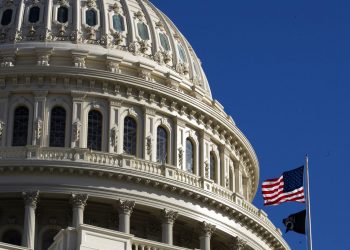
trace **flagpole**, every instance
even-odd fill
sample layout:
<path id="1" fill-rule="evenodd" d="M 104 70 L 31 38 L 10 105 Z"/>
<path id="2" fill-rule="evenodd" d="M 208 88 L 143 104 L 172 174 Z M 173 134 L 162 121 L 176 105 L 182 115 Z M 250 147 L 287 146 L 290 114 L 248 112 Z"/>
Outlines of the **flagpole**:
<path id="1" fill-rule="evenodd" d="M 306 197 L 307 215 L 308 228 L 307 226 L 308 233 L 307 231 L 308 239 L 308 249 L 311 250 L 312 250 L 312 236 L 311 217 L 311 213 L 310 196 L 309 177 L 309 172 L 308 159 L 308 155 L 305 156 L 306 175 L 306 185 L 307 193 Z"/>

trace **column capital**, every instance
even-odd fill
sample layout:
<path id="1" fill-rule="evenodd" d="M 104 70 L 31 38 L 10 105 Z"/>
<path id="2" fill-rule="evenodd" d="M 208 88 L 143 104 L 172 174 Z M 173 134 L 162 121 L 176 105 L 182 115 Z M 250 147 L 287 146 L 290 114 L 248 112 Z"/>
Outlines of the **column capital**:
<path id="1" fill-rule="evenodd" d="M 162 211 L 162 221 L 165 223 L 173 224 L 174 223 L 178 216 L 178 212 L 172 210 L 164 209 Z"/>
<path id="2" fill-rule="evenodd" d="M 118 209 L 120 213 L 127 214 L 131 214 L 135 205 L 135 201 L 132 201 L 119 199 L 117 202 L 118 205 Z"/>
<path id="3" fill-rule="evenodd" d="M 22 192 L 23 200 L 24 198 L 25 205 L 30 206 L 32 206 L 35 210 L 38 201 L 39 195 L 39 191 L 30 191 L 28 192 Z"/>
<path id="4" fill-rule="evenodd" d="M 202 236 L 211 237 L 211 236 L 214 232 L 216 230 L 216 226 L 211 224 L 204 221 L 201 223 L 200 224 L 201 228 L 200 229 Z"/>
<path id="5" fill-rule="evenodd" d="M 89 194 L 72 194 L 72 199 L 73 207 L 78 207 L 80 206 L 85 207 L 87 203 L 88 195 Z"/>
<path id="6" fill-rule="evenodd" d="M 243 250 L 246 245 L 247 245 L 245 240 L 242 239 L 237 236 L 236 236 L 232 238 L 232 244 L 231 242 L 232 248 L 232 250 Z"/>

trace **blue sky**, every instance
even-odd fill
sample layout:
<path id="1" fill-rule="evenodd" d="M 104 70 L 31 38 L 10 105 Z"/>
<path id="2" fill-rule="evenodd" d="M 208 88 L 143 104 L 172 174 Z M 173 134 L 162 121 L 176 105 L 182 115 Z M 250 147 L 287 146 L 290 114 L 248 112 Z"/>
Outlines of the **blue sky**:
<path id="1" fill-rule="evenodd" d="M 307 152 L 310 158 L 311 194 L 314 250 L 330 249 L 345 250 L 350 249 L 350 239 L 348 226 L 350 222 L 349 207 L 350 202 L 347 193 L 350 174 L 349 158 L 350 146 L 349 134 L 350 120 L 350 0 L 329 1 L 321 0 L 315 1 L 247 0 L 241 1 L 219 0 L 178 0 L 174 1 L 152 0 L 154 4 L 170 17 L 190 42 L 201 60 L 209 80 L 214 98 L 219 100 L 251 142 L 258 155 L 261 173 L 260 182 L 267 178 L 278 177 L 283 171 L 295 168 L 304 163 L 304 156 Z M 292 213 L 302 210 L 304 206 L 300 204 L 286 203 L 279 206 L 263 208 L 260 188 L 253 203 L 268 213 L 270 218 L 278 227 L 283 228 L 282 219 Z M 306 249 L 305 236 L 289 232 L 285 237 L 292 249 Z"/>

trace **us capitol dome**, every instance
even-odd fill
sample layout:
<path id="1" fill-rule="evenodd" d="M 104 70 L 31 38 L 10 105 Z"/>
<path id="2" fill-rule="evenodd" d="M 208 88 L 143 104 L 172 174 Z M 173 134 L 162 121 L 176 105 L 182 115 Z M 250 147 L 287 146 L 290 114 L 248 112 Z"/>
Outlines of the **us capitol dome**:
<path id="1" fill-rule="evenodd" d="M 252 146 L 220 104 L 213 99 L 206 76 L 192 47 L 172 22 L 148 0 L 0 0 L 0 21 L 0 249 L 11 250 L 186 250 L 192 249 L 211 250 L 290 250 L 280 231 L 271 223 L 264 211 L 257 208 L 251 203 L 256 193 L 259 179 L 259 164 Z"/>

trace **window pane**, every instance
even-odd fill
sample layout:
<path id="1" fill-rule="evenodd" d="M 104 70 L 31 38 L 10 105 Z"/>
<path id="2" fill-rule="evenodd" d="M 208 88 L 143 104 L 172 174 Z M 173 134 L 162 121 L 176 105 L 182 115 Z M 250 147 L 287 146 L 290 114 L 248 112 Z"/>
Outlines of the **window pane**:
<path id="1" fill-rule="evenodd" d="M 58 107 L 54 107 L 56 108 L 53 108 L 51 113 L 50 134 L 50 147 L 64 147 L 65 145 L 65 137 L 66 117 L 66 112 L 64 108 Z"/>
<path id="2" fill-rule="evenodd" d="M 97 15 L 95 10 L 87 10 L 86 13 L 86 24 L 88 24 L 90 26 L 95 26 L 97 23 Z"/>
<path id="3" fill-rule="evenodd" d="M 138 32 L 139 36 L 144 40 L 149 40 L 149 35 L 147 25 L 144 23 L 140 22 L 137 24 Z"/>
<path id="4" fill-rule="evenodd" d="M 210 178 L 211 180 L 215 180 L 216 170 L 216 160 L 213 154 L 214 153 L 210 153 Z"/>
<path id="5" fill-rule="evenodd" d="M 113 27 L 116 31 L 121 32 L 125 30 L 124 25 L 124 20 L 122 16 L 118 14 L 119 15 L 114 15 L 113 18 Z"/>
<path id="6" fill-rule="evenodd" d="M 163 48 L 167 51 L 171 50 L 170 49 L 170 47 L 168 39 L 166 35 L 162 33 L 159 33 L 160 41 Z"/>
<path id="7" fill-rule="evenodd" d="M 13 13 L 12 9 L 8 9 L 4 11 L 1 21 L 1 25 L 5 25 L 3 26 L 10 24 L 10 23 L 12 19 L 12 13 Z"/>
<path id="8" fill-rule="evenodd" d="M 15 111 L 14 115 L 13 134 L 13 138 L 12 145 L 15 146 L 23 146 L 27 145 L 28 130 L 29 114 L 29 110 L 25 107 L 18 107 Z"/>
<path id="9" fill-rule="evenodd" d="M 157 130 L 157 162 L 163 163 L 161 164 L 167 163 L 167 136 L 167 132 L 164 128 L 160 127 L 158 127 Z"/>
<path id="10" fill-rule="evenodd" d="M 186 56 L 184 49 L 181 45 L 178 44 L 179 55 L 182 62 L 186 62 L 187 61 Z"/>
<path id="11" fill-rule="evenodd" d="M 102 150 L 102 114 L 95 110 L 93 110 L 89 112 L 88 117 L 88 138 L 87 147 L 90 149 L 100 151 Z"/>
<path id="12" fill-rule="evenodd" d="M 40 13 L 40 8 L 36 6 L 35 6 L 31 8 L 29 12 L 29 19 L 28 19 L 30 23 L 35 23 L 39 21 Z"/>
<path id="13" fill-rule="evenodd" d="M 193 173 L 194 163 L 194 155 L 193 144 L 191 140 L 190 139 L 186 139 L 186 170 L 189 172 Z"/>
<path id="14" fill-rule="evenodd" d="M 57 13 L 57 21 L 61 23 L 66 23 L 68 20 L 68 8 L 63 6 L 62 6 L 58 8 Z"/>
<path id="15" fill-rule="evenodd" d="M 136 155 L 136 151 L 137 135 L 137 126 L 136 122 L 133 118 L 129 117 L 126 117 L 124 121 L 124 142 L 123 149 L 125 153 L 132 155 Z"/>

